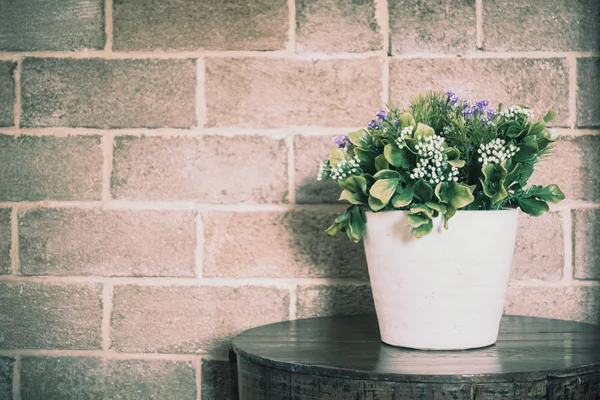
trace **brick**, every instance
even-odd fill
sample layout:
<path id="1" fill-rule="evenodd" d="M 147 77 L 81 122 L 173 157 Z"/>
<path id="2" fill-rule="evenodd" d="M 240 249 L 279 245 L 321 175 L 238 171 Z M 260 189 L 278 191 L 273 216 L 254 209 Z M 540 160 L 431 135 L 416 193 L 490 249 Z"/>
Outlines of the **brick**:
<path id="1" fill-rule="evenodd" d="M 215 400 L 232 400 L 230 376 L 229 373 L 229 364 L 227 361 L 211 360 L 202 359 L 201 374 L 201 398 Z"/>
<path id="2" fill-rule="evenodd" d="M 568 200 L 581 200 L 596 201 L 600 200 L 600 136 L 584 136 L 572 138 L 562 138 L 555 144 L 551 154 L 540 163 L 535 166 L 535 171 L 529 182 L 538 185 L 558 184 Z"/>
<path id="3" fill-rule="evenodd" d="M 568 286 L 566 287 L 509 287 L 504 310 L 506 314 L 522 315 L 593 323 L 600 324 L 600 286 Z"/>
<path id="4" fill-rule="evenodd" d="M 0 209 L 0 275 L 5 274 L 10 274 L 12 270 L 11 267 L 11 258 L 10 254 L 11 244 L 11 209 Z"/>
<path id="5" fill-rule="evenodd" d="M 297 298 L 297 317 L 302 318 L 342 315 L 368 314 L 375 312 L 372 294 L 370 285 L 365 284 L 358 285 L 334 285 L 330 286 L 320 285 L 300 285 L 298 289 Z"/>
<path id="6" fill-rule="evenodd" d="M 77 209 L 59 209 L 36 209 L 23 212 L 19 215 L 19 238 L 20 274 L 25 275 L 89 275 L 112 276 L 154 276 L 193 277 L 195 266 L 196 230 L 193 211 L 176 211 Z"/>
<path id="7" fill-rule="evenodd" d="M 389 4 L 390 22 L 390 38 L 392 54 L 420 53 L 424 52 L 443 53 L 458 53 L 476 50 L 476 21 L 475 2 L 468 0 L 455 0 L 451 1 L 439 0 L 427 0 L 415 2 L 408 0 L 391 0 Z"/>
<path id="8" fill-rule="evenodd" d="M 226 350 L 231 337 L 246 329 L 287 319 L 289 306 L 289 292 L 273 287 L 254 287 L 250 286 L 236 287 L 198 287 L 176 286 L 155 287 L 130 285 L 132 286 L 115 286 L 111 322 L 112 347 L 118 351 L 132 352 L 189 353 Z"/>
<path id="9" fill-rule="evenodd" d="M 368 274 L 363 245 L 350 242 L 344 233 L 332 238 L 324 231 L 342 211 L 310 209 L 284 212 L 212 212 L 205 219 L 204 277 L 250 278 L 263 277 L 281 278 L 296 277 L 316 277 L 367 278 Z"/>
<path id="10" fill-rule="evenodd" d="M 45 0 L 29 0 L 25 2 L 18 2 L 4 1 L 0 2 L 0 14 L 4 20 L 0 27 L 0 51 L 37 51 L 50 50 L 55 51 L 84 49 L 103 49 L 105 41 L 104 22 L 104 2 L 100 0 L 58 0 L 49 2 Z"/>
<path id="11" fill-rule="evenodd" d="M 294 141 L 295 163 L 295 179 L 296 203 L 338 203 L 341 192 L 341 190 L 337 183 L 330 179 L 322 181 L 317 181 L 317 176 L 320 164 L 329 157 L 329 153 L 332 147 L 331 140 L 332 137 L 326 136 L 295 136 Z"/>
<path id="12" fill-rule="evenodd" d="M 115 143 L 111 189 L 113 196 L 118 199 L 143 200 L 192 200 L 209 203 L 277 203 L 286 201 L 288 188 L 287 167 L 287 149 L 284 140 L 255 135 L 230 137 L 209 135 L 200 137 L 171 137 L 167 138 L 149 137 L 116 137 Z"/>
<path id="13" fill-rule="evenodd" d="M 577 125 L 581 127 L 596 127 L 600 126 L 600 95 L 597 89 L 600 85 L 600 58 L 579 58 L 577 61 Z"/>
<path id="14" fill-rule="evenodd" d="M 63 137 L 41 136 L 13 136 L 0 134 L 0 157 L 3 161 L 0 165 L 0 201 L 75 200 L 100 200 L 102 187 L 102 167 L 103 161 L 101 141 L 100 136 L 79 136 Z"/>
<path id="15" fill-rule="evenodd" d="M 573 238 L 574 276 L 579 279 L 600 279 L 600 209 L 585 209 L 583 210 L 572 210 Z"/>
<path id="16" fill-rule="evenodd" d="M 17 65 L 17 62 L 7 61 L 0 61 L 0 126 L 10 126 L 14 125 L 14 114 L 15 90 L 14 71 Z M 2 36 L 0 33 L 0 39 Z"/>
<path id="17" fill-rule="evenodd" d="M 296 0 L 296 49 L 301 52 L 324 52 L 335 53 L 372 51 L 382 49 L 382 37 L 379 24 L 375 16 L 375 0 L 350 1 L 338 0 Z"/>
<path id="18" fill-rule="evenodd" d="M 13 378 L 14 359 L 7 357 L 0 357 L 0 400 L 12 400 L 13 398 L 12 384 Z"/>
<path id="19" fill-rule="evenodd" d="M 157 360 L 104 360 L 93 357 L 24 357 L 21 364 L 22 400 L 51 399 L 101 399 L 105 398 L 138 400 L 153 399 L 196 399 L 195 370 L 190 362 L 181 362 Z"/>
<path id="20" fill-rule="evenodd" d="M 513 104 L 524 104 L 532 107 L 537 117 L 542 116 L 551 108 L 559 114 L 555 126 L 567 125 L 569 114 L 568 100 L 569 96 L 568 67 L 566 60 L 558 58 L 538 59 L 525 58 L 517 59 L 453 59 L 417 59 L 393 60 L 390 73 L 390 95 L 393 103 L 408 106 L 411 95 L 430 90 L 452 90 L 460 96 L 474 101 L 483 98 L 488 99 L 495 108 L 500 102 L 506 106 Z"/>
<path id="21" fill-rule="evenodd" d="M 562 279 L 564 264 L 564 239 L 561 216 L 557 213 L 553 212 L 540 217 L 531 217 L 524 213 L 519 214 L 519 225 L 514 252 L 511 275 L 511 279 L 536 279 L 552 281 L 557 281 Z"/>
<path id="22" fill-rule="evenodd" d="M 193 50 L 201 49 L 214 50 L 284 50 L 288 34 L 288 10 L 286 0 L 256 0 L 251 2 L 240 0 L 215 3 L 190 0 L 171 0 L 156 2 L 138 2 L 134 0 L 115 0 L 113 8 L 114 50 L 135 50 L 142 51 L 166 49 Z"/>
<path id="23" fill-rule="evenodd" d="M 2 320 L 0 327 L 0 348 L 70 349 L 101 349 L 102 291 L 102 284 L 50 284 L 30 283 L 16 284 L 0 283 L 0 313 Z"/>
<path id="24" fill-rule="evenodd" d="M 340 126 L 346 127 L 363 125 L 371 119 L 381 104 L 382 83 L 381 78 L 382 62 L 379 58 L 331 60 L 294 60 L 259 58 L 215 58 L 206 60 L 206 73 L 207 125 L 211 127 L 222 127 L 229 126 L 265 128 L 300 125 L 335 127 Z"/>
<path id="25" fill-rule="evenodd" d="M 196 124 L 195 110 L 196 68 L 194 60 L 155 60 L 151 59 L 123 60 L 83 59 L 48 59 L 24 58 L 22 74 L 22 125 L 27 127 L 51 126 L 113 128 L 136 127 L 190 127 Z"/>
<path id="26" fill-rule="evenodd" d="M 510 0 L 489 0 L 484 3 L 483 28 L 485 36 L 485 46 L 486 50 L 505 51 L 583 51 L 600 49 L 600 39 L 597 34 L 600 30 L 600 4 L 595 0 L 580 0 L 576 2 L 565 0 L 532 0 L 528 1 Z"/>

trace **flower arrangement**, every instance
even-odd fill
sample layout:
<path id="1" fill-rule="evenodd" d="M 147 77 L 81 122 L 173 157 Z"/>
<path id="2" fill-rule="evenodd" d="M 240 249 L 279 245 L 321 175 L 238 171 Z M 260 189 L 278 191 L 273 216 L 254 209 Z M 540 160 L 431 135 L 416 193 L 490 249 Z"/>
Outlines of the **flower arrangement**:
<path id="1" fill-rule="evenodd" d="M 366 128 L 333 139 L 334 146 L 328 158 L 320 165 L 318 179 L 333 179 L 342 189 L 340 199 L 349 202 L 350 206 L 326 231 L 332 235 L 344 230 L 352 241 L 359 242 L 364 234 L 364 211 L 409 210 L 408 217 L 414 237 L 421 238 L 433 230 L 433 218 L 442 215 L 445 229 L 457 210 L 494 210 L 517 208 L 532 216 L 542 215 L 549 210 L 548 202 L 557 203 L 565 197 L 557 185 L 526 187 L 535 165 L 551 148 L 552 138 L 545 125 L 557 116 L 553 110 L 535 122 L 532 110 L 522 104 L 494 110 L 486 100 L 477 101 L 474 105 L 451 92 L 444 93 L 430 92 L 411 99 L 411 105 L 406 109 L 395 108 L 380 110 Z"/>

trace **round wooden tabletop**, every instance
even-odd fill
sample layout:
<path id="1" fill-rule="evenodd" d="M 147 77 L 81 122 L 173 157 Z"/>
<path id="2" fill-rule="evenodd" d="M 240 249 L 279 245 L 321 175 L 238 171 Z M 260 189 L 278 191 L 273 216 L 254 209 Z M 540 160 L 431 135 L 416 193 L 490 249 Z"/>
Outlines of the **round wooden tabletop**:
<path id="1" fill-rule="evenodd" d="M 447 392 L 455 398 L 496 398 L 484 395 L 504 392 L 509 393 L 509 398 L 575 398 L 583 393 L 590 398 L 600 398 L 600 326 L 566 321 L 518 316 L 504 316 L 501 323 L 500 334 L 496 344 L 486 348 L 462 351 L 421 351 L 389 346 L 381 342 L 375 316 L 349 316 L 345 317 L 324 317 L 282 322 L 247 330 L 233 340 L 233 349 L 236 354 L 241 398 L 251 398 L 261 391 L 271 394 L 271 398 L 286 398 L 286 393 L 305 390 L 307 399 L 330 398 L 317 395 L 324 385 L 337 385 L 344 393 L 354 395 L 353 388 L 373 387 L 378 394 L 416 393 L 420 391 Z M 260 380 L 255 380 L 256 374 L 261 375 Z"/>

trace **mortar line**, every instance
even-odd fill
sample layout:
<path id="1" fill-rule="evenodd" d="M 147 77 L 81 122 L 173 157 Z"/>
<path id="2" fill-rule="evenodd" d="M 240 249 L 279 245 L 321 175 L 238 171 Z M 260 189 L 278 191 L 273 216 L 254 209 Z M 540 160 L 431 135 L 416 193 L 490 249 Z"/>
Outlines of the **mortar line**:
<path id="1" fill-rule="evenodd" d="M 22 110 L 21 112 L 22 104 L 21 80 L 22 70 L 23 58 L 21 57 L 16 60 L 17 64 L 14 73 L 15 95 L 15 100 L 13 114 L 14 121 L 14 125 L 17 129 L 20 127 Z"/>
<path id="2" fill-rule="evenodd" d="M 287 166 L 288 188 L 288 201 L 291 205 L 296 203 L 295 174 L 295 159 L 294 136 L 290 135 L 285 138 L 287 149 Z"/>
<path id="3" fill-rule="evenodd" d="M 484 48 L 484 32 L 483 27 L 484 29 L 483 16 L 483 0 L 476 0 L 475 4 L 476 6 L 476 46 L 478 50 L 482 51 Z"/>
<path id="4" fill-rule="evenodd" d="M 196 400 L 201 400 L 202 377 L 201 376 L 202 360 L 203 359 L 199 358 L 193 361 L 195 367 L 196 389 L 197 393 L 196 394 Z"/>
<path id="5" fill-rule="evenodd" d="M 577 114 L 577 58 L 574 56 L 568 56 L 567 59 L 568 60 L 569 72 L 568 76 L 569 82 L 569 125 L 572 129 L 576 127 Z"/>
<path id="6" fill-rule="evenodd" d="M 0 52 L 0 60 L 16 60 L 24 57 L 81 59 L 100 58 L 109 60 L 130 59 L 187 59 L 210 58 L 252 58 L 306 60 L 329 60 L 362 59 L 374 58 L 381 55 L 381 50 L 358 53 L 326 53 L 312 52 L 291 54 L 289 50 L 275 51 L 187 51 L 167 52 L 163 51 L 147 52 L 108 52 L 104 50 L 84 50 L 75 51 L 49 51 L 17 52 Z M 600 51 L 539 51 L 517 52 L 468 51 L 463 53 L 407 53 L 394 56 L 395 59 L 409 59 L 420 58 L 435 59 L 458 58 L 565 58 L 569 56 L 578 57 L 600 57 Z"/>
<path id="7" fill-rule="evenodd" d="M 10 250 L 11 266 L 11 271 L 12 275 L 19 275 L 19 251 L 18 228 L 18 206 L 12 206 L 11 213 L 11 246 Z"/>
<path id="8" fill-rule="evenodd" d="M 202 278 L 184 277 L 180 278 L 170 277 L 127 277 L 83 276 L 26 276 L 0 275 L 0 282 L 16 284 L 36 283 L 53 284 L 79 284 L 92 283 L 112 285 L 165 286 L 174 286 L 233 287 L 250 286 L 273 287 L 289 289 L 295 285 L 330 285 L 353 286 L 369 284 L 368 279 L 337 278 L 222 278 Z"/>
<path id="9" fill-rule="evenodd" d="M 382 76 L 381 80 L 382 84 L 382 89 L 381 96 L 383 105 L 386 107 L 390 104 L 390 90 L 389 86 L 390 78 L 390 57 L 385 56 L 382 63 Z"/>
<path id="10" fill-rule="evenodd" d="M 13 400 L 21 400 L 21 356 L 17 355 L 15 358 L 15 362 L 13 366 L 13 377 L 12 382 Z"/>
<path id="11" fill-rule="evenodd" d="M 288 315 L 289 320 L 293 320 L 297 319 L 297 299 L 298 285 L 293 285 L 293 286 L 290 290 L 290 300 Z"/>
<path id="12" fill-rule="evenodd" d="M 112 350 L 107 351 L 101 350 L 60 350 L 38 349 L 0 349 L 0 356 L 12 357 L 14 358 L 21 357 L 93 357 L 111 360 L 153 360 L 176 361 L 193 361 L 200 358 L 213 358 L 221 360 L 224 357 L 218 354 L 214 355 L 208 353 L 189 353 L 185 354 L 167 353 L 123 353 Z"/>
<path id="13" fill-rule="evenodd" d="M 573 281 L 574 277 L 573 252 L 573 225 L 571 213 L 571 210 L 567 209 L 568 210 L 561 210 L 560 215 L 561 215 L 563 231 L 564 259 L 563 275 L 562 280 L 564 282 L 569 282 Z"/>
<path id="14" fill-rule="evenodd" d="M 104 12 L 105 16 L 105 31 L 106 39 L 104 51 L 108 53 L 112 53 L 113 43 L 113 0 L 105 0 L 105 8 Z"/>
<path id="15" fill-rule="evenodd" d="M 287 50 L 292 54 L 296 54 L 296 7 L 295 0 L 288 0 L 288 25 L 289 23 L 288 30 L 288 37 Z"/>
<path id="16" fill-rule="evenodd" d="M 113 285 L 109 283 L 105 283 L 103 287 L 103 293 L 102 297 L 103 301 L 102 329 L 102 350 L 110 350 L 111 346 L 111 319 L 112 307 L 113 289 Z"/>
<path id="17" fill-rule="evenodd" d="M 205 78 L 205 61 L 203 58 L 199 58 L 196 60 L 197 66 L 197 76 L 196 99 L 196 111 L 197 127 L 201 129 L 205 126 L 206 122 L 206 101 Z"/>
<path id="18" fill-rule="evenodd" d="M 508 286 L 514 288 L 528 288 L 532 287 L 545 288 L 557 288 L 580 287 L 600 287 L 600 280 L 579 280 L 565 281 L 561 280 L 557 281 L 546 281 L 534 279 L 528 280 L 514 280 L 510 281 Z"/>
<path id="19" fill-rule="evenodd" d="M 201 212 L 196 211 L 195 221 L 196 225 L 196 238 L 195 261 L 195 268 L 196 278 L 203 279 L 204 261 L 204 249 L 205 237 L 203 216 Z"/>
<path id="20" fill-rule="evenodd" d="M 570 128 L 549 128 L 549 129 L 553 135 L 564 137 L 574 137 L 600 135 L 600 129 L 580 129 L 574 128 L 576 129 Z"/>
<path id="21" fill-rule="evenodd" d="M 113 157 L 114 139 L 112 134 L 107 134 L 101 137 L 103 158 L 102 177 L 102 188 L 101 197 L 103 202 L 107 202 L 111 200 L 111 186 L 110 188 L 112 169 Z"/>
<path id="22" fill-rule="evenodd" d="M 391 51 L 390 46 L 391 45 L 390 38 L 389 13 L 388 0 L 375 0 L 375 16 L 378 23 L 380 27 L 381 31 L 382 50 L 385 55 L 391 55 Z"/>

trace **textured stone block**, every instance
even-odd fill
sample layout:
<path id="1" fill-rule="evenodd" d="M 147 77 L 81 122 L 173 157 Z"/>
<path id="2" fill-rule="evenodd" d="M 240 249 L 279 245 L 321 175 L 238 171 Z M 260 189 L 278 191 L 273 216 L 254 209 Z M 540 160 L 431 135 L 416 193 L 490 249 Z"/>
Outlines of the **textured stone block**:
<path id="1" fill-rule="evenodd" d="M 0 313 L 2 320 L 0 327 L 0 348 L 70 349 L 101 349 L 102 291 L 102 284 L 48 284 L 30 283 L 16 284 L 0 283 Z"/>
<path id="2" fill-rule="evenodd" d="M 375 312 L 371 288 L 368 284 L 361 284 L 359 285 L 333 285 L 329 286 L 319 285 L 300 285 L 298 289 L 297 298 L 297 317 L 301 318 L 342 315 L 366 314 Z"/>
<path id="3" fill-rule="evenodd" d="M 362 244 L 353 244 L 344 233 L 331 237 L 324 231 L 343 210 L 328 211 L 312 209 L 284 212 L 215 212 L 208 215 L 205 220 L 204 277 L 319 277 L 364 278 L 368 277 L 366 261 Z"/>
<path id="4" fill-rule="evenodd" d="M 240 332 L 253 327 L 287 319 L 289 306 L 289 292 L 273 287 L 194 287 L 174 286 L 156 287 L 132 286 L 115 286 L 111 322 L 112 347 L 118 351 L 135 352 L 187 353 L 226 350 L 228 339 Z"/>
<path id="5" fill-rule="evenodd" d="M 67 59 L 48 59 L 24 58 L 22 74 L 22 125 L 27 127 L 42 126 L 90 127 L 107 128 L 142 127 L 189 127 L 195 125 L 196 66 L 194 60 L 157 60 L 147 59 L 139 60 Z"/>
<path id="6" fill-rule="evenodd" d="M 11 274 L 11 257 L 10 253 L 11 245 L 11 209 L 0 209 L 0 275 L 5 274 Z"/>
<path id="7" fill-rule="evenodd" d="M 157 276 L 194 277 L 196 241 L 196 230 L 193 211 L 174 211 L 78 209 L 60 209 L 36 209 L 22 212 L 19 217 L 19 232 L 20 274 L 25 275 L 90 275 L 113 276 Z"/>
<path id="8" fill-rule="evenodd" d="M 545 379 L 544 380 L 531 382 L 507 382 L 479 383 L 473 387 L 475 389 L 471 399 L 484 400 L 511 399 L 545 399 L 547 398 L 554 399 L 554 397 L 546 397 L 547 391 L 547 383 Z"/>
<path id="9" fill-rule="evenodd" d="M 600 87 L 600 58 L 579 58 L 577 61 L 577 122 L 578 126 L 587 127 L 596 127 L 600 126 L 600 94 L 597 88 Z"/>
<path id="10" fill-rule="evenodd" d="M 295 179 L 296 203 L 337 203 L 342 190 L 333 180 L 329 179 L 321 181 L 316 180 L 320 164 L 329 157 L 329 153 L 332 147 L 331 136 L 295 136 L 294 141 L 295 163 Z"/>
<path id="11" fill-rule="evenodd" d="M 302 125 L 331 127 L 336 126 L 350 127 L 366 125 L 381 105 L 382 79 L 382 62 L 379 58 L 331 60 L 292 60 L 261 58 L 215 58 L 206 60 L 206 75 L 207 125 L 211 127 L 221 127 L 230 126 L 263 128 Z"/>
<path id="12" fill-rule="evenodd" d="M 12 400 L 13 398 L 12 384 L 13 378 L 14 359 L 7 357 L 0 357 L 0 400 Z"/>
<path id="13" fill-rule="evenodd" d="M 519 225 L 514 252 L 511 275 L 511 279 L 536 279 L 554 281 L 562 279 L 564 264 L 564 239 L 561 216 L 557 213 L 549 213 L 539 217 L 531 217 L 521 212 L 519 218 Z"/>
<path id="14" fill-rule="evenodd" d="M 551 154 L 540 163 L 535 166 L 535 171 L 531 178 L 529 183 L 539 185 L 558 184 L 568 200 L 581 200 L 596 201 L 600 200 L 600 136 L 585 136 L 572 138 L 562 138 L 555 144 Z"/>
<path id="15" fill-rule="evenodd" d="M 568 286 L 566 287 L 509 287 L 504 310 L 504 314 L 522 315 L 593 323 L 600 324 L 600 286 Z"/>
<path id="16" fill-rule="evenodd" d="M 202 385 L 201 390 L 201 397 L 204 399 L 219 400 L 232 400 L 230 376 L 229 373 L 229 363 L 226 361 L 208 360 L 204 359 L 202 361 L 201 374 L 201 381 Z"/>
<path id="17" fill-rule="evenodd" d="M 372 51 L 382 49 L 383 42 L 379 24 L 375 16 L 375 0 L 348 1 L 340 0 L 296 0 L 296 47 L 299 52 L 324 52 L 335 53 Z"/>
<path id="18" fill-rule="evenodd" d="M 15 1 L 5 0 L 0 2 L 0 14 L 2 18 L 2 24 L 0 24 L 0 51 L 73 50 L 85 48 L 94 49 L 103 49 L 105 37 L 104 28 L 104 2 L 100 0 L 57 0 L 51 1 L 41 0 Z"/>
<path id="19" fill-rule="evenodd" d="M 14 71 L 17 65 L 17 62 L 7 61 L 0 61 L 0 126 L 12 126 L 14 122 L 15 85 L 14 76 Z"/>
<path id="20" fill-rule="evenodd" d="M 410 0 L 391 0 L 389 4 L 390 22 L 390 37 L 392 54 L 419 53 L 427 52 L 438 53 L 460 53 L 476 50 L 476 21 L 475 2 L 468 0 L 428 0 L 415 2 Z"/>
<path id="21" fill-rule="evenodd" d="M 52 399 L 101 399 L 105 398 L 116 399 L 141 400 L 152 399 L 191 400 L 196 399 L 195 370 L 190 362 L 181 362 L 157 360 L 104 360 L 94 357 L 24 357 L 21 366 L 22 400 Z"/>
<path id="22" fill-rule="evenodd" d="M 117 137 L 114 151 L 113 170 L 111 182 L 111 190 L 114 197 L 120 199 L 143 200 L 192 200 L 209 203 L 262 203 L 285 202 L 288 190 L 287 171 L 287 148 L 284 140 L 263 136 L 254 135 L 230 137 L 223 136 L 181 137 Z"/>
<path id="23" fill-rule="evenodd" d="M 100 136 L 79 136 L 63 137 L 41 136 L 14 136 L 0 134 L 0 201 L 75 200 L 101 200 L 102 170 L 103 159 Z"/>
<path id="24" fill-rule="evenodd" d="M 573 234 L 573 242 L 574 272 L 575 278 L 582 279 L 600 279 L 600 209 L 585 209 L 583 210 L 576 210 L 572 211 Z"/>
<path id="25" fill-rule="evenodd" d="M 150 1 L 139 2 L 134 0 L 115 0 L 113 4 L 114 46 L 115 50 L 132 50 L 143 51 L 165 49 L 194 50 L 198 49 L 217 50 L 279 50 L 284 49 L 288 34 L 288 9 L 286 0 L 256 0 L 252 1 L 238 0 L 224 2 L 184 0 Z"/>
<path id="26" fill-rule="evenodd" d="M 485 38 L 485 46 L 486 50 L 505 51 L 586 51 L 600 49 L 600 38 L 597 34 L 600 30 L 600 3 L 596 0 L 580 0 L 576 1 L 560 0 L 531 0 L 527 1 L 511 0 L 485 0 L 484 5 L 483 26 Z"/>
<path id="27" fill-rule="evenodd" d="M 568 68 L 566 60 L 557 58 L 537 59 L 526 58 L 514 59 L 453 59 L 419 59 L 393 60 L 390 73 L 390 97 L 392 102 L 408 107 L 410 95 L 428 90 L 452 90 L 460 96 L 472 100 L 487 99 L 495 108 L 500 102 L 506 106 L 513 104 L 524 104 L 533 108 L 536 118 L 542 116 L 551 108 L 558 114 L 555 126 L 566 125 L 569 117 L 568 97 L 569 99 Z"/>

